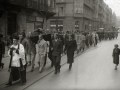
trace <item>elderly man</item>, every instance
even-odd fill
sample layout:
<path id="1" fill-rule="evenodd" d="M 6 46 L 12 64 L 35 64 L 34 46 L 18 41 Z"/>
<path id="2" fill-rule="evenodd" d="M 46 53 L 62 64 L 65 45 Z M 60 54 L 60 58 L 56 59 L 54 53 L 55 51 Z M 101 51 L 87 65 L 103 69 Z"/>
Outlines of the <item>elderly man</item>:
<path id="1" fill-rule="evenodd" d="M 47 52 L 47 42 L 43 39 L 43 35 L 41 34 L 40 33 L 39 37 L 37 49 L 38 49 L 37 52 L 38 50 L 37 54 L 38 52 L 38 59 L 39 69 L 40 74 L 41 73 L 43 69 L 45 61 L 45 57 Z"/>

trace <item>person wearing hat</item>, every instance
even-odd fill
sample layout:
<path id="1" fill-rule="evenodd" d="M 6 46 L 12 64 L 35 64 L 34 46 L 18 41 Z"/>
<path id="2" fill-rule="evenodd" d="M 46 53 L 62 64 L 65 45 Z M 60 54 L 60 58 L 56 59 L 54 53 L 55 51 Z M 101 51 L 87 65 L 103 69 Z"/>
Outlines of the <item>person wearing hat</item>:
<path id="1" fill-rule="evenodd" d="M 26 68 L 25 53 L 24 46 L 18 42 L 19 38 L 16 36 L 14 36 L 13 39 L 13 43 L 10 48 L 8 52 L 8 54 L 10 57 L 9 70 L 7 71 L 10 71 L 10 74 L 8 82 L 6 85 L 11 86 L 13 81 L 16 81 L 20 79 L 21 83 L 22 84 L 26 82 Z M 25 72 L 22 72 L 23 71 Z"/>
<path id="2" fill-rule="evenodd" d="M 2 63 L 2 57 L 4 57 L 5 51 L 5 45 L 3 41 L 2 40 L 3 35 L 1 33 L 0 35 L 0 68 L 3 69 L 4 67 L 4 63 Z"/>
<path id="3" fill-rule="evenodd" d="M 60 35 L 56 34 L 55 38 L 52 42 L 52 46 L 51 47 L 53 60 L 54 65 L 55 69 L 55 73 L 54 74 L 60 73 L 60 68 L 61 68 L 60 64 L 61 60 L 61 57 L 63 53 L 63 49 L 62 42 L 59 38 L 59 36 Z"/>
<path id="4" fill-rule="evenodd" d="M 115 70 L 117 70 L 117 67 L 119 63 L 119 61 L 120 49 L 118 48 L 118 44 L 115 44 L 114 47 L 112 57 L 113 55 L 113 62 L 116 66 L 115 65 Z"/>

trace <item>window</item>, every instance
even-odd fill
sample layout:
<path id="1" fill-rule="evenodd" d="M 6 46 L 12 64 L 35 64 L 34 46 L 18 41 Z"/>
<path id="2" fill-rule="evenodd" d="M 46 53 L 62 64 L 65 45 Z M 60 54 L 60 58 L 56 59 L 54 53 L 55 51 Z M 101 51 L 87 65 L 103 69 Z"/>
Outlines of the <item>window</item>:
<path id="1" fill-rule="evenodd" d="M 78 30 L 79 30 L 79 21 L 76 21 L 75 24 L 75 29 Z"/>
<path id="2" fill-rule="evenodd" d="M 62 7 L 60 7 L 60 15 L 63 16 L 64 16 L 64 8 Z"/>
<path id="3" fill-rule="evenodd" d="M 63 30 L 63 21 L 61 20 L 57 20 L 59 21 L 50 21 L 50 30 L 54 31 L 55 30 L 57 29 L 61 31 Z"/>
<path id="4" fill-rule="evenodd" d="M 48 6 L 51 6 L 51 0 L 47 0 L 48 4 Z"/>

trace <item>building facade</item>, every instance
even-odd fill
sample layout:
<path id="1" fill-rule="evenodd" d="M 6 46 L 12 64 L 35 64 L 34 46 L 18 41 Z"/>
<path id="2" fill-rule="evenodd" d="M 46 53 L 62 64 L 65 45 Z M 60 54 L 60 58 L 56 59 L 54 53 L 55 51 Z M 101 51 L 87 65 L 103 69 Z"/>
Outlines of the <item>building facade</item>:
<path id="1" fill-rule="evenodd" d="M 112 10 L 108 7 L 103 0 L 56 0 L 56 13 L 57 13 L 54 17 L 50 18 L 49 22 L 47 22 L 47 28 L 49 28 L 49 29 L 54 31 L 58 30 L 69 31 L 73 31 L 77 30 L 84 31 L 95 30 L 99 28 L 104 28 L 109 29 L 112 25 Z"/>
<path id="2" fill-rule="evenodd" d="M 26 33 L 33 31 L 38 28 L 41 28 L 45 29 L 46 27 L 46 23 L 49 18 L 55 15 L 55 10 L 54 10 L 55 8 L 56 0 L 0 0 L 0 32 L 5 35 L 11 35 L 16 32 L 20 32 L 24 30 L 26 31 Z"/>

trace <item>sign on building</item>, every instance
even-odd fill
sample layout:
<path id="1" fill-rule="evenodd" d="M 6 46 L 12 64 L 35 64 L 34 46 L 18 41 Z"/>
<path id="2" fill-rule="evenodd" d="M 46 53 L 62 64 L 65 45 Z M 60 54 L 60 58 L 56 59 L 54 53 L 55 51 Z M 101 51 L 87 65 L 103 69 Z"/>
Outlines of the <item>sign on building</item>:
<path id="1" fill-rule="evenodd" d="M 83 13 L 83 4 L 84 0 L 74 0 L 74 13 Z"/>

